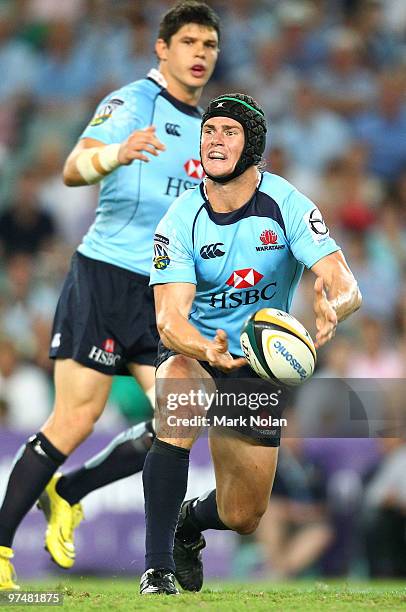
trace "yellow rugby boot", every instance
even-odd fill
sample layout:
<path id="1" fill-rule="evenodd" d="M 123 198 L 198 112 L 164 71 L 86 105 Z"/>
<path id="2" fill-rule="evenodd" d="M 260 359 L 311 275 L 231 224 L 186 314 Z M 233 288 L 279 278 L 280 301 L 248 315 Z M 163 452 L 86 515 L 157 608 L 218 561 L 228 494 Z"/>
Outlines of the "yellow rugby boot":
<path id="1" fill-rule="evenodd" d="M 71 568 L 75 561 L 74 532 L 84 518 L 82 507 L 80 503 L 71 505 L 58 494 L 56 490 L 56 486 L 62 475 L 61 473 L 55 473 L 40 497 L 37 506 L 43 511 L 48 524 L 45 537 L 45 548 L 49 553 L 52 559 L 56 564 L 65 569 Z"/>
<path id="2" fill-rule="evenodd" d="M 17 590 L 21 588 L 15 583 L 16 576 L 14 568 L 10 560 L 14 555 L 13 551 L 10 547 L 0 546 L 0 590 Z"/>

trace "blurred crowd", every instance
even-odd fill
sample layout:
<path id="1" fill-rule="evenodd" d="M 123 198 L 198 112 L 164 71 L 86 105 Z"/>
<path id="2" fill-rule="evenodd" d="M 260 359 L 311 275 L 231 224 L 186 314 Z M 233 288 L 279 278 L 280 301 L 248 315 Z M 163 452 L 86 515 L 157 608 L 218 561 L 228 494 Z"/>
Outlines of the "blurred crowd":
<path id="1" fill-rule="evenodd" d="M 406 1 L 397 0 L 207 0 L 221 14 L 222 36 L 218 67 L 202 98 L 202 107 L 213 96 L 226 91 L 242 91 L 254 96 L 266 110 L 270 128 L 267 151 L 267 169 L 286 178 L 318 204 L 334 237 L 342 247 L 361 288 L 364 302 L 361 311 L 341 325 L 337 339 L 320 354 L 318 376 L 326 378 L 403 379 L 406 371 Z M 152 48 L 161 16 L 175 0 L 68 0 L 0 0 L 0 426 L 33 432 L 44 420 L 52 406 L 52 366 L 47 356 L 52 318 L 61 284 L 72 253 L 93 218 L 97 197 L 97 187 L 66 188 L 61 181 L 61 169 L 65 158 L 99 102 L 109 91 L 142 77 L 156 62 Z M 369 529 L 376 506 L 398 510 L 404 530 L 406 497 L 395 481 L 406 468 L 405 447 L 401 439 L 398 446 L 376 445 L 371 461 L 357 472 L 362 482 L 374 465 L 377 472 L 367 493 Z M 310 526 L 321 527 L 311 534 L 318 553 L 287 552 L 274 573 L 287 575 L 301 572 L 300 559 L 317 559 L 333 538 L 326 518 L 320 519 L 319 492 L 316 507 L 308 512 Z M 143 418 L 147 408 L 137 389 L 118 380 L 105 426 Z M 294 305 L 294 312 L 311 332 L 315 330 L 312 309 L 313 275 L 306 272 Z M 383 469 L 394 452 L 400 465 L 389 492 L 379 489 L 379 471 Z M 324 406 L 313 407 L 314 423 L 334 410 L 327 391 Z M 297 411 L 307 419 L 309 401 L 302 398 Z M 286 446 L 287 465 L 295 464 L 297 452 Z M 281 505 L 273 511 L 280 524 L 288 518 Z M 291 521 L 303 522 L 303 517 L 294 505 Z M 282 499 L 289 487 L 279 483 Z M 374 550 L 380 547 L 375 540 L 367 544 Z M 395 435 L 406 436 L 400 425 Z M 267 541 L 269 551 L 277 544 Z M 141 401 L 143 414 L 136 411 Z"/>

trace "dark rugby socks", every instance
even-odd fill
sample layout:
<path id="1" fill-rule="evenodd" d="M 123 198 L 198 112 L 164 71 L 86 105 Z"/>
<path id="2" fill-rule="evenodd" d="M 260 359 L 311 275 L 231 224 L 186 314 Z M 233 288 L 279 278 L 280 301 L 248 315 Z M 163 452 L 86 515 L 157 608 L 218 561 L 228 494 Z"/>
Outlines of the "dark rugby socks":
<path id="1" fill-rule="evenodd" d="M 72 505 L 77 503 L 90 492 L 111 483 L 134 474 L 142 470 L 145 459 L 155 436 L 151 422 L 138 424 L 118 435 L 105 449 L 85 463 L 83 467 L 61 477 L 56 487 L 57 493 Z"/>
<path id="2" fill-rule="evenodd" d="M 209 529 L 222 530 L 230 530 L 221 520 L 218 513 L 216 498 L 216 490 L 214 489 L 204 494 L 195 500 L 189 505 L 187 517 L 179 533 L 179 537 L 187 539 L 197 539 L 202 531 Z"/>
<path id="3" fill-rule="evenodd" d="M 145 504 L 146 530 L 146 547 L 145 570 L 164 568 L 175 572 L 175 567 L 173 559 L 173 548 L 174 536 L 181 504 L 186 494 L 190 451 L 155 439 L 144 464 L 143 477 Z"/>
<path id="4" fill-rule="evenodd" d="M 42 492 L 57 469 L 65 461 L 66 456 L 55 448 L 45 435 L 40 432 L 30 438 L 26 444 L 18 451 L 9 479 L 3 503 L 0 512 L 0 546 L 11 547 L 16 529 L 24 517 L 37 500 Z"/>

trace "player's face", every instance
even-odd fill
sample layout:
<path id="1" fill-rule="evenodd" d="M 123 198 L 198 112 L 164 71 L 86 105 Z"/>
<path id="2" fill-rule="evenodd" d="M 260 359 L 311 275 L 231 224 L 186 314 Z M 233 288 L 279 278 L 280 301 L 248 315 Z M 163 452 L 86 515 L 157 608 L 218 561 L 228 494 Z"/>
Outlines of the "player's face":
<path id="1" fill-rule="evenodd" d="M 209 174 L 213 176 L 222 176 L 230 174 L 234 169 L 242 153 L 245 139 L 243 127 L 240 123 L 233 119 L 226 117 L 214 117 L 207 120 L 203 126 L 202 130 L 201 147 L 201 159 L 204 170 Z"/>
<path id="2" fill-rule="evenodd" d="M 161 65 L 161 70 L 169 83 L 174 80 L 177 84 L 187 88 L 196 89 L 202 88 L 208 81 L 214 69 L 218 54 L 218 38 L 217 33 L 214 29 L 191 23 L 183 26 L 172 36 L 168 45 L 162 39 L 158 39 L 156 49 Z"/>

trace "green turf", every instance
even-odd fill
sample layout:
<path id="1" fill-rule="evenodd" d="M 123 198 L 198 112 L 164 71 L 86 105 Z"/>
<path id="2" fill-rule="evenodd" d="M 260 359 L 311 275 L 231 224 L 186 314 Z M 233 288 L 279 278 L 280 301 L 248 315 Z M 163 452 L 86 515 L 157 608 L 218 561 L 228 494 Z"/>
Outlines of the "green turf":
<path id="1" fill-rule="evenodd" d="M 148 596 L 141 597 L 138 593 L 138 580 L 96 579 L 68 577 L 62 583 L 51 580 L 46 582 L 22 584 L 22 589 L 27 590 L 43 591 L 56 588 L 64 593 L 64 606 L 45 608 L 63 612 L 95 610 L 99 612 L 108 612 L 158 609 L 170 612 L 191 610 L 208 611 L 256 611 L 275 610 L 283 612 L 291 610 L 300 611 L 313 610 L 361 610 L 372 609 L 389 611 L 406 609 L 406 583 L 390 582 L 297 581 L 289 583 L 252 582 L 240 583 L 208 583 L 200 594 L 183 594 L 179 596 Z M 4 607 L 0 606 L 0 610 L 26 611 L 28 606 L 10 606 Z"/>

